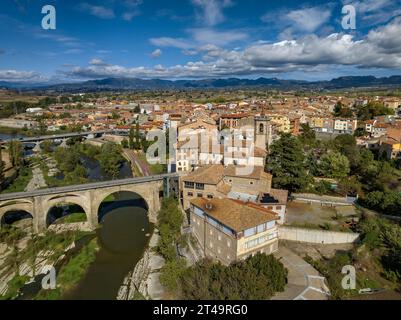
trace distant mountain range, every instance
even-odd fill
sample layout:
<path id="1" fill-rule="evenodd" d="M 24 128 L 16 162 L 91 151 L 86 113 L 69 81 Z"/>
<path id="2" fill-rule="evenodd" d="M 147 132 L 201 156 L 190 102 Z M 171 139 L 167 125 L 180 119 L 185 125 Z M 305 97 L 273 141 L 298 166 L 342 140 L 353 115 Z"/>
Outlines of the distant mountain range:
<path id="1" fill-rule="evenodd" d="M 364 87 L 368 88 L 401 86 L 401 76 L 394 76 L 378 78 L 371 76 L 346 76 L 333 79 L 329 81 L 315 81 L 285 80 L 274 78 L 242 79 L 237 78 L 217 79 L 189 80 L 173 80 L 151 79 L 125 78 L 108 78 L 97 80 L 92 80 L 81 82 L 49 85 L 37 83 L 32 84 L 22 83 L 16 83 L 0 81 L 0 88 L 27 90 L 50 90 L 60 92 L 80 92 L 112 90 L 151 90 L 160 89 L 164 90 L 179 89 L 183 90 L 187 89 L 252 88 L 267 88 L 287 90 L 292 89 L 327 90 L 331 90 L 349 88 L 359 88 Z"/>

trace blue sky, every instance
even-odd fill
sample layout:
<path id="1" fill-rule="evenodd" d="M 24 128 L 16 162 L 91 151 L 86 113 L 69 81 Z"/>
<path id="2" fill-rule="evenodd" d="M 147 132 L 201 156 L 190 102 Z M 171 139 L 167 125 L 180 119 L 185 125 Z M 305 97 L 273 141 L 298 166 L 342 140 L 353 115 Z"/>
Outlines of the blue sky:
<path id="1" fill-rule="evenodd" d="M 124 0 L 82 1 L 52 0 L 3 0 L 0 12 L 0 81 L 54 82 L 75 81 L 111 77 L 164 78 L 168 79 L 187 78 L 228 77 L 256 78 L 260 76 L 312 80 L 329 79 L 344 75 L 367 75 L 386 76 L 401 73 L 401 0 L 347 0 L 331 1 L 217 0 Z M 41 8 L 48 3 L 56 8 L 56 30 L 44 30 L 41 26 L 42 17 Z M 356 11 L 356 30 L 344 30 L 341 23 L 343 15 L 341 11 L 346 4 L 352 4 Z"/>

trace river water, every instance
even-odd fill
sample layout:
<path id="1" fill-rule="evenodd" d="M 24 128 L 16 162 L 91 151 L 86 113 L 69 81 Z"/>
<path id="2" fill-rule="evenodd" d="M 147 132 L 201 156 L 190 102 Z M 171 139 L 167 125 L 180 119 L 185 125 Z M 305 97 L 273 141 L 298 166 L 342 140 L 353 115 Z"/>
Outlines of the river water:
<path id="1" fill-rule="evenodd" d="M 67 294 L 63 298 L 68 300 L 72 299 L 79 300 L 84 299 L 95 300 L 116 299 L 119 289 L 128 273 L 133 270 L 136 264 L 141 258 L 148 244 L 150 237 L 149 235 L 153 232 L 153 226 L 148 220 L 146 207 L 142 199 L 135 194 L 127 192 L 121 192 L 115 195 L 115 200 L 111 203 L 106 203 L 101 206 L 99 212 L 101 227 L 97 232 L 98 241 L 100 248 L 95 260 L 90 266 L 85 276 L 74 289 Z"/>

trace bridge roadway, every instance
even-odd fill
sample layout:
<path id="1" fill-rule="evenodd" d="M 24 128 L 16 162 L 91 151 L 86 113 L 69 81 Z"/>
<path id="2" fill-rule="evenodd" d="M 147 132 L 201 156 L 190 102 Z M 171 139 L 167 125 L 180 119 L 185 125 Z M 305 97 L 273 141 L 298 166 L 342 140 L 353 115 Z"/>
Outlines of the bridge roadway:
<path id="1" fill-rule="evenodd" d="M 61 187 L 41 189 L 36 190 L 28 192 L 24 192 L 8 193 L 0 194 L 0 201 L 11 200 L 32 197 L 47 195 L 58 194 L 90 190 L 101 188 L 121 186 L 137 184 L 142 184 L 147 182 L 151 182 L 163 180 L 165 178 L 172 178 L 180 176 L 176 173 L 167 173 L 167 174 L 139 177 L 129 178 L 125 179 L 115 180 L 96 182 L 84 184 Z"/>
<path id="2" fill-rule="evenodd" d="M 17 140 L 23 143 L 32 143 L 47 140 L 63 139 L 67 138 L 85 136 L 93 135 L 112 134 L 123 134 L 121 133 L 127 134 L 121 130 L 103 130 L 101 131 L 95 131 L 77 132 L 49 135 L 45 135 L 33 137 L 20 138 L 18 139 Z M 2 142 L 7 142 L 16 139 L 6 139 Z"/>

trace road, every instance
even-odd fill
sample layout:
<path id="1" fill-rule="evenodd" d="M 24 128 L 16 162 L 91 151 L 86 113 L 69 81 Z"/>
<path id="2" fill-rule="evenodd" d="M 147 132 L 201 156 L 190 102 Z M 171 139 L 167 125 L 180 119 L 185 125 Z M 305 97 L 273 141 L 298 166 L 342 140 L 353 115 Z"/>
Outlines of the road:
<path id="1" fill-rule="evenodd" d="M 53 188 L 41 189 L 33 191 L 27 192 L 8 193 L 4 194 L 0 194 L 0 201 L 7 200 L 11 200 L 30 197 L 44 195 L 65 193 L 72 192 L 89 190 L 107 187 L 119 186 L 142 183 L 146 182 L 159 181 L 168 178 L 176 177 L 179 175 L 176 173 L 167 173 L 167 174 L 147 176 L 145 177 L 138 177 L 125 179 L 97 182 L 84 184 Z"/>
<path id="2" fill-rule="evenodd" d="M 330 292 L 325 282 L 325 278 L 321 276 L 321 274 L 303 259 L 288 248 L 281 246 L 279 250 L 274 254 L 276 258 L 278 258 L 288 270 L 288 281 L 284 292 L 279 293 L 272 298 L 272 300 L 328 300 Z"/>
<path id="3" fill-rule="evenodd" d="M 140 159 L 135 151 L 130 149 L 124 149 L 123 151 L 126 158 L 130 161 L 131 165 L 136 167 L 140 172 L 142 176 L 150 176 L 152 175 L 147 163 L 145 163 Z M 135 172 L 134 167 L 132 171 Z"/>

